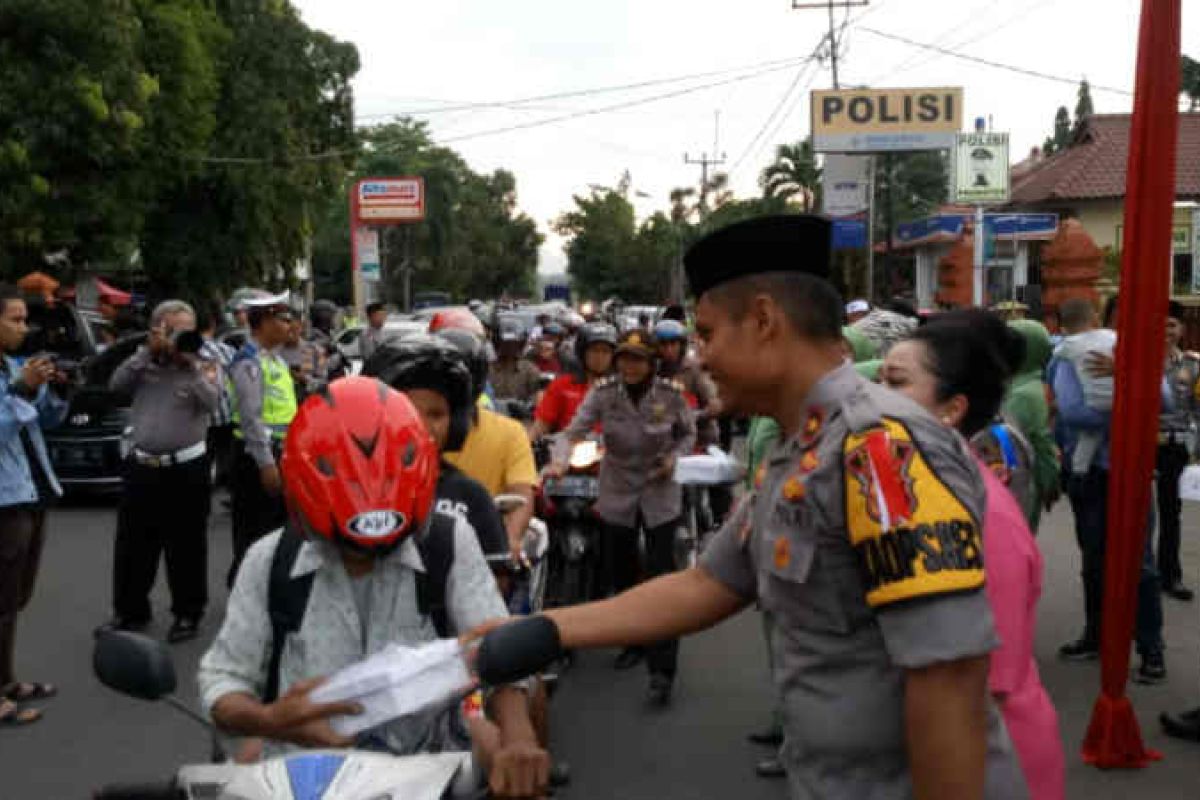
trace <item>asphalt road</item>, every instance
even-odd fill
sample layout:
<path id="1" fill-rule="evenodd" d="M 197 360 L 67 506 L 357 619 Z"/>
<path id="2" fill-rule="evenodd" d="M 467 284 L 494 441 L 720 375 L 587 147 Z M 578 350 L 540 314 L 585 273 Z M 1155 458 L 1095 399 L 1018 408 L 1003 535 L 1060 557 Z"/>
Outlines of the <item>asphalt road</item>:
<path id="1" fill-rule="evenodd" d="M 768 711 L 764 657 L 758 620 L 750 613 L 684 643 L 674 707 L 652 713 L 641 704 L 646 678 L 640 669 L 620 674 L 611 669 L 612 652 L 584 654 L 566 677 L 552 707 L 555 750 L 573 767 L 574 783 L 560 795 L 568 799 L 613 800 L 725 798 L 778 800 L 786 795 L 782 783 L 755 779 L 751 768 L 764 752 L 745 741 L 745 734 L 763 723 Z M 105 782 L 166 778 L 179 763 L 202 761 L 208 752 L 205 732 L 170 708 L 120 697 L 100 686 L 90 674 L 91 630 L 108 616 L 110 560 L 115 515 L 110 504 L 74 504 L 54 512 L 36 599 L 20 624 L 17 661 L 21 677 L 58 683 L 62 695 L 47 704 L 43 722 L 25 729 L 0 729 L 0 800 L 65 800 L 88 797 L 90 790 Z M 1043 678 L 1059 710 L 1068 760 L 1068 797 L 1086 800 L 1125 800 L 1129 797 L 1193 800 L 1200 796 L 1200 746 L 1174 742 L 1159 734 L 1156 718 L 1160 710 L 1200 703 L 1200 605 L 1166 601 L 1169 682 L 1159 687 L 1130 687 L 1147 742 L 1164 752 L 1166 759 L 1141 772 L 1102 772 L 1082 765 L 1077 754 L 1099 686 L 1098 664 L 1063 664 L 1053 657 L 1057 646 L 1078 632 L 1081 605 L 1069 512 L 1062 506 L 1044 522 L 1041 540 L 1048 568 L 1037 642 Z M 221 579 L 229 559 L 228 517 L 219 513 L 212 519 L 211 583 L 215 610 L 206 624 L 206 640 L 216 626 L 224 596 Z M 1185 511 L 1185 564 L 1193 586 L 1200 582 L 1200 508 Z M 194 703 L 194 669 L 206 643 L 201 641 L 176 648 L 181 698 Z M 163 587 L 158 587 L 156 633 L 162 635 L 169 623 Z"/>

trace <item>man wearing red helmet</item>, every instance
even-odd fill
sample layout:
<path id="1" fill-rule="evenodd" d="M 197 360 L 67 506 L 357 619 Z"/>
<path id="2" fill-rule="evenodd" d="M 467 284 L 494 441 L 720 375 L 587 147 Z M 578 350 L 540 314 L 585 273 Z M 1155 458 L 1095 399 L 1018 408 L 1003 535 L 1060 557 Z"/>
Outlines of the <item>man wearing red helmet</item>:
<path id="1" fill-rule="evenodd" d="M 265 739 L 268 751 L 298 747 L 382 747 L 395 754 L 474 748 L 496 796 L 539 797 L 548 782 L 549 758 L 538 744 L 522 689 L 500 688 L 488 698 L 488 718 L 464 719 L 461 711 L 421 713 L 388 723 L 353 740 L 334 734 L 329 718 L 360 712 L 354 703 L 316 704 L 309 694 L 324 678 L 394 644 L 417 645 L 465 631 L 487 619 L 507 613 L 473 531 L 465 521 L 433 510 L 438 471 L 438 448 L 409 400 L 375 379 L 353 377 L 336 382 L 304 403 L 291 425 L 281 465 L 289 518 L 287 527 L 258 541 L 247 553 L 232 591 L 222 629 L 200 665 L 198 680 L 204 704 L 215 724 L 226 734 Z"/>

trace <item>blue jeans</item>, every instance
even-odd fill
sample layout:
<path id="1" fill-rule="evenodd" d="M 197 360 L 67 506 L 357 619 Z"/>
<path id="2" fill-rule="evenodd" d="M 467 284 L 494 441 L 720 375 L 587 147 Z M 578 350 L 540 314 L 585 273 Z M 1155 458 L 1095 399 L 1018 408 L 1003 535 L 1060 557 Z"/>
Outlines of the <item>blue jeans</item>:
<path id="1" fill-rule="evenodd" d="M 1082 557 L 1082 576 L 1085 606 L 1084 640 L 1100 642 L 1101 614 L 1103 607 L 1108 470 L 1094 467 L 1085 475 L 1072 475 L 1068 481 L 1067 492 L 1075 517 L 1076 536 Z M 1158 574 L 1155 566 L 1151 537 L 1147 535 L 1138 587 L 1138 603 L 1135 625 L 1135 640 L 1139 654 L 1161 653 L 1163 618 Z M 1148 529 L 1153 529 L 1152 511 L 1148 519 Z"/>

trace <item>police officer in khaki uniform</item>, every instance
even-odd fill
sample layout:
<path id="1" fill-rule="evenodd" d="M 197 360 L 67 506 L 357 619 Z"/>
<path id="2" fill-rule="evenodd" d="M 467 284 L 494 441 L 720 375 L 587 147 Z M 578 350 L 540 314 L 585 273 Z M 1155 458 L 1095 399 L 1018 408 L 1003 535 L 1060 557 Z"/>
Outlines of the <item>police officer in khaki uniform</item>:
<path id="1" fill-rule="evenodd" d="M 640 571 L 650 578 L 676 570 L 674 542 L 682 511 L 682 491 L 673 478 L 676 459 L 691 452 L 696 434 L 693 415 L 678 382 L 655 377 L 655 350 L 652 336 L 644 330 L 632 330 L 620 338 L 615 356 L 618 375 L 601 380 L 591 389 L 562 437 L 571 445 L 585 438 L 599 423 L 603 429 L 605 456 L 601 466 L 596 511 L 604 523 L 605 577 L 601 584 L 621 593 L 636 584 Z M 677 662 L 678 640 L 671 638 L 648 647 L 645 654 L 650 675 L 649 701 L 656 706 L 669 702 Z M 631 668 L 641 659 L 642 651 L 630 648 L 618 657 L 617 668 Z M 569 447 L 561 448 L 549 472 L 562 474 Z M 646 570 L 639 570 L 638 547 L 639 530 L 645 533 Z"/>
<path id="2" fill-rule="evenodd" d="M 235 429 L 235 460 L 231 479 L 233 559 L 226 581 L 232 586 L 243 556 L 255 541 L 283 526 L 286 516 L 278 463 L 287 430 L 297 410 L 297 400 L 291 371 L 277 353 L 288 339 L 294 316 L 287 293 L 273 296 L 263 292 L 258 296 L 244 300 L 252 335 L 235 357 L 228 371 Z"/>
<path id="3" fill-rule="evenodd" d="M 830 223 L 819 216 L 793 215 L 752 219 L 715 231 L 692 247 L 685 260 L 691 288 L 698 298 L 696 320 L 704 360 L 731 412 L 775 418 L 784 435 L 759 468 L 754 487 L 704 553 L 698 567 L 645 584 L 611 600 L 552 611 L 520 622 L 519 633 L 542 636 L 567 649 L 653 641 L 709 627 L 758 601 L 772 617 L 773 677 L 782 698 L 786 742 L 782 751 L 793 799 L 1013 800 L 1029 796 L 1018 762 L 987 692 L 988 654 L 998 643 L 983 585 L 981 522 L 985 500 L 982 481 L 962 441 L 910 401 L 864 379 L 843 358 L 840 328 L 842 303 L 826 279 L 830 258 Z M 486 635 L 481 652 L 481 675 L 486 672 L 488 646 L 514 634 L 501 628 Z"/>

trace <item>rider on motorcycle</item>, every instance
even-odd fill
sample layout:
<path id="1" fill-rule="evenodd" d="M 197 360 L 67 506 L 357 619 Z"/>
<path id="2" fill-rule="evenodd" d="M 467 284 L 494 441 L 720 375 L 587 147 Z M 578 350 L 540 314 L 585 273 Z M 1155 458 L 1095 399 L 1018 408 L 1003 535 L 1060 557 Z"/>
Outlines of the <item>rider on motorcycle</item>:
<path id="1" fill-rule="evenodd" d="M 427 589 L 442 594 L 441 616 L 456 632 L 465 632 L 489 618 L 508 615 L 474 534 L 464 519 L 439 517 L 433 508 L 438 469 L 437 448 L 409 400 L 369 377 L 339 380 L 305 402 L 292 423 L 282 461 L 283 486 L 290 517 L 289 526 L 258 541 L 247 553 L 232 591 L 222 629 L 199 667 L 198 681 L 203 703 L 217 727 L 229 735 L 267 739 L 269 749 L 340 748 L 366 743 L 397 754 L 473 748 L 497 795 L 540 796 L 548 782 L 549 758 L 537 741 L 523 688 L 508 686 L 491 693 L 487 717 L 464 720 L 460 710 L 417 714 L 388 723 L 353 740 L 335 734 L 329 718 L 361 711 L 354 703 L 316 704 L 309 695 L 324 678 L 394 644 L 418 645 L 438 638 L 436 615 L 422 615 L 419 589 L 426 576 L 426 537 L 445 536 L 439 552 L 451 554 L 443 585 Z M 306 603 L 293 632 L 282 638 L 273 624 L 275 580 L 287 575 L 289 590 L 300 575 L 311 575 Z M 293 559 L 290 569 L 280 569 L 277 560 L 284 551 Z"/>
<path id="2" fill-rule="evenodd" d="M 464 330 L 442 330 L 438 335 L 456 347 L 465 360 L 472 377 L 472 388 L 475 400 L 470 427 L 461 448 L 445 453 L 446 460 L 480 483 L 493 497 L 503 494 L 520 495 L 526 503 L 506 516 L 505 525 L 511 552 L 515 558 L 520 558 L 526 533 L 534 511 L 534 486 L 539 482 L 532 449 L 523 426 L 518 422 L 478 405 L 487 375 L 488 364 L 484 342 Z"/>
<path id="3" fill-rule="evenodd" d="M 534 364 L 522 357 L 527 343 L 527 334 L 521 320 L 515 316 L 502 316 L 497 319 L 493 333 L 493 341 L 497 359 L 491 366 L 488 374 L 495 398 L 514 399 L 524 402 L 532 402 L 540 389 L 541 374 Z"/>
<path id="4" fill-rule="evenodd" d="M 672 319 L 662 319 L 654 326 L 654 337 L 657 348 L 659 376 L 669 379 L 676 379 L 682 383 L 691 400 L 695 402 L 697 412 L 713 423 L 721 411 L 715 385 L 694 360 L 687 357 L 688 333 L 683 323 Z M 711 439 L 707 439 L 707 431 L 701 430 L 701 435 L 705 442 L 716 440 L 715 434 Z"/>
<path id="5" fill-rule="evenodd" d="M 548 434 L 557 432 L 565 428 L 574 417 L 591 386 L 611 373 L 617 341 L 617 329 L 606 323 L 594 322 L 583 325 L 577 333 L 575 341 L 575 358 L 581 369 L 559 375 L 547 388 L 535 411 L 534 422 L 529 434 L 531 441 L 537 441 Z"/>

